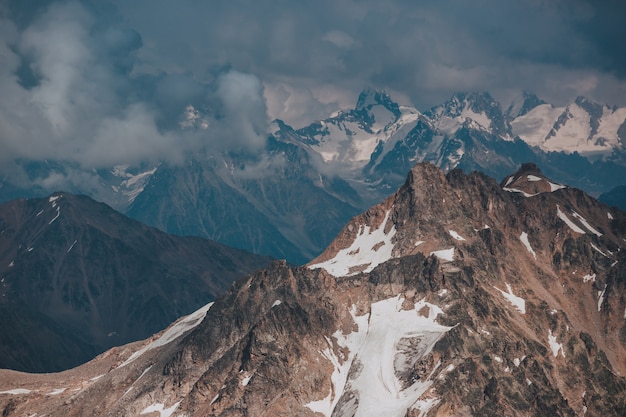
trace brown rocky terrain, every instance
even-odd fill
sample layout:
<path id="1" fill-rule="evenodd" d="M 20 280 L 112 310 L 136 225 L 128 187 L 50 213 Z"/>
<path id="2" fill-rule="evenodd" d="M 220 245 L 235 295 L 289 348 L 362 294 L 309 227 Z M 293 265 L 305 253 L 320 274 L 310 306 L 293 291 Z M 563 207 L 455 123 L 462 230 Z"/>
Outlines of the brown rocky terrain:
<path id="1" fill-rule="evenodd" d="M 447 174 L 430 164 L 418 164 L 410 171 L 406 183 L 392 197 L 351 220 L 324 253 L 305 267 L 292 268 L 280 261 L 237 282 L 226 295 L 146 341 L 115 348 L 83 366 L 59 374 L 37 375 L 0 371 L 0 408 L 5 416 L 321 416 L 626 416 L 626 222 L 626 213 L 607 207 L 579 190 L 555 184 L 529 164 L 499 184 L 481 173 L 466 175 L 456 169 Z"/>

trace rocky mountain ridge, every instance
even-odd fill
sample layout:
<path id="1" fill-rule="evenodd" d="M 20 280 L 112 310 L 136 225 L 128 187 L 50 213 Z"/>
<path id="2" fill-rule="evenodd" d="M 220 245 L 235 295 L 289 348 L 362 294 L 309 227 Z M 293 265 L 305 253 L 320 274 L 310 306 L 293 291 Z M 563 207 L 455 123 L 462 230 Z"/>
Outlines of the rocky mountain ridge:
<path id="1" fill-rule="evenodd" d="M 530 93 L 524 93 L 506 109 L 487 93 L 456 93 L 445 103 L 424 111 L 398 104 L 384 91 L 366 89 L 359 96 L 354 108 L 338 111 L 327 118 L 296 129 L 279 120 L 273 122 L 264 148 L 253 154 L 242 152 L 199 152 L 178 166 L 165 163 L 135 167 L 120 166 L 97 172 L 98 185 L 88 191 L 138 220 L 173 234 L 202 236 L 239 248 L 302 264 L 317 256 L 351 217 L 384 199 L 403 183 L 407 172 L 418 162 L 431 162 L 448 172 L 458 167 L 468 173 L 477 170 L 499 179 L 516 170 L 523 162 L 534 162 L 553 180 L 582 189 L 595 196 L 621 185 L 626 175 L 625 141 L 626 110 L 597 104 L 581 97 L 564 107 L 553 106 Z M 202 135 L 206 126 L 205 110 L 189 106 L 179 128 Z M 58 169 L 65 177 L 81 177 L 61 163 L 28 166 L 34 180 Z M 29 192 L 5 184 L 0 190 L 12 195 Z M 234 212 L 238 221 L 231 222 Z"/>
<path id="2" fill-rule="evenodd" d="M 59 371 L 81 364 L 107 349 L 152 335 L 182 315 L 187 314 L 226 291 L 235 279 L 269 263 L 270 259 L 237 250 L 200 238 L 172 236 L 141 224 L 88 197 L 56 193 L 45 199 L 17 200 L 0 206 L 0 328 L 3 336 L 0 345 L 0 367 L 41 372 Z"/>
<path id="3" fill-rule="evenodd" d="M 227 294 L 150 339 L 111 350 L 88 364 L 62 374 L 42 376 L 0 372 L 0 407 L 6 415 L 45 415 L 290 416 L 433 416 L 486 415 L 617 416 L 626 413 L 626 278 L 626 213 L 609 208 L 582 192 L 545 177 L 534 165 L 526 165 L 499 183 L 482 173 L 445 172 L 429 164 L 418 164 L 411 170 L 403 186 L 389 198 L 351 220 L 322 255 L 304 267 L 291 267 L 280 261 L 237 282 Z"/>

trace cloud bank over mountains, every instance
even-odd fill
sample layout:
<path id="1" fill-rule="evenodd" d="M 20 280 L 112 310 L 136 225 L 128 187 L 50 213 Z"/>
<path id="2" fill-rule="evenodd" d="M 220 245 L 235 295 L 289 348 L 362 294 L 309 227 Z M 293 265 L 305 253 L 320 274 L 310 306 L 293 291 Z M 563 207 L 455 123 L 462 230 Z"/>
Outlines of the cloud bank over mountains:
<path id="1" fill-rule="evenodd" d="M 5 17 L 0 24 L 2 30 L 0 80 L 0 93 L 5 99 L 0 102 L 0 160 L 8 166 L 15 159 L 67 161 L 85 169 L 108 167 L 117 164 L 131 164 L 147 161 L 166 160 L 173 163 L 182 162 L 187 153 L 205 148 L 222 150 L 228 148 L 257 149 L 264 143 L 267 119 L 262 85 L 258 77 L 233 70 L 225 70 L 211 82 L 203 83 L 195 80 L 192 74 L 177 73 L 133 74 L 138 52 L 143 44 L 139 33 L 120 24 L 121 19 L 78 2 L 57 2 L 49 5 L 22 28 Z M 220 110 L 202 132 L 180 130 L 179 123 L 185 107 L 193 103 L 211 106 Z M 228 141 L 217 140 L 228 136 Z"/>
<path id="2" fill-rule="evenodd" d="M 459 0 L 436 2 L 378 1 L 260 2 L 251 1 L 223 2 L 140 0 L 132 1 L 110 0 L 101 2 L 40 0 L 31 2 L 5 0 L 0 3 L 0 163 L 7 170 L 16 159 L 68 161 L 82 170 L 160 160 L 179 163 L 198 150 L 229 150 L 254 152 L 264 145 L 268 121 L 279 117 L 298 127 L 335 110 L 352 106 L 360 90 L 367 86 L 387 89 L 397 100 L 424 109 L 444 101 L 455 91 L 488 91 L 504 102 L 525 88 L 558 105 L 582 94 L 602 103 L 626 105 L 626 55 L 622 44 L 626 31 L 619 16 L 626 16 L 626 4 L 619 1 L 483 1 L 470 3 Z M 209 115 L 201 129 L 180 129 L 189 104 Z"/>

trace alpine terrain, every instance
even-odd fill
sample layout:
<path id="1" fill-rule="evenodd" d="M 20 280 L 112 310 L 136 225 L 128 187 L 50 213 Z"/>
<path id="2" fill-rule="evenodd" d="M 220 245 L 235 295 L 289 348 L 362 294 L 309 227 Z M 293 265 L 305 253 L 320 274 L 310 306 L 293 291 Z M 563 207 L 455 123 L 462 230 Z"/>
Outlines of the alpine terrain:
<path id="1" fill-rule="evenodd" d="M 393 195 L 350 220 L 321 255 L 303 267 L 291 267 L 281 260 L 236 282 L 227 293 L 147 340 L 112 349 L 82 366 L 57 374 L 38 375 L 0 371 L 0 408 L 5 416 L 381 416 L 483 416 L 487 415 L 594 416 L 626 416 L 626 213 L 606 206 L 581 191 L 546 177 L 535 165 L 526 164 L 499 183 L 484 174 L 453 169 L 447 173 L 428 162 L 412 166 L 404 183 Z"/>
<path id="2" fill-rule="evenodd" d="M 275 121 L 262 158 L 236 154 L 196 158 L 183 167 L 159 166 L 127 209 L 131 217 L 175 234 L 197 234 L 257 253 L 265 253 L 300 264 L 318 255 L 349 218 L 386 197 L 401 185 L 407 173 L 414 164 L 425 161 L 438 165 L 447 172 L 458 167 L 467 172 L 478 170 L 500 179 L 527 161 L 536 162 L 551 178 L 598 194 L 620 184 L 626 176 L 625 148 L 626 134 L 626 110 L 597 105 L 581 97 L 565 108 L 552 106 L 526 92 L 505 111 L 488 93 L 457 93 L 448 102 L 422 113 L 413 107 L 397 105 L 386 92 L 367 89 L 360 95 L 354 109 L 340 112 L 300 129 L 294 129 L 280 120 Z M 203 129 L 201 111 L 195 109 L 182 125 L 186 129 Z M 227 228 L 222 226 L 235 209 L 238 221 Z"/>
<path id="3" fill-rule="evenodd" d="M 624 184 L 626 176 L 626 108 L 609 107 L 581 97 L 564 106 L 554 106 L 530 93 L 523 93 L 509 104 L 499 104 L 489 93 L 456 93 L 445 103 L 423 111 L 396 103 L 385 91 L 366 89 L 360 95 L 353 109 L 346 109 L 297 129 L 277 119 L 271 125 L 264 148 L 252 154 L 244 150 L 227 152 L 199 151 L 179 165 L 163 163 L 133 167 L 119 166 L 81 174 L 80 168 L 61 162 L 15 161 L 23 171 L 20 186 L 7 179 L 0 180 L 0 200 L 44 194 L 43 185 L 57 178 L 92 178 L 88 186 L 72 182 L 66 191 L 84 193 L 109 204 L 133 218 L 173 234 L 203 236 L 237 248 L 285 259 L 292 263 L 303 264 L 318 256 L 349 219 L 385 198 L 401 186 L 408 171 L 417 163 L 427 161 L 439 166 L 446 172 L 458 167 L 467 173 L 477 170 L 500 180 L 526 162 L 533 162 L 554 180 L 582 189 L 596 197 Z M 180 117 L 179 130 L 203 137 L 213 114 L 220 112 L 207 104 L 207 108 L 189 105 Z"/>
<path id="4" fill-rule="evenodd" d="M 62 370 L 84 363 L 111 347 L 145 338 L 160 330 L 182 315 L 188 314 L 227 290 L 234 280 L 269 263 L 269 259 L 231 248 L 200 238 L 171 236 L 121 215 L 109 207 L 88 197 L 62 193 L 56 193 L 44 199 L 16 200 L 0 206 L 0 362 L 0 367 L 27 371 L 46 372 Z"/>

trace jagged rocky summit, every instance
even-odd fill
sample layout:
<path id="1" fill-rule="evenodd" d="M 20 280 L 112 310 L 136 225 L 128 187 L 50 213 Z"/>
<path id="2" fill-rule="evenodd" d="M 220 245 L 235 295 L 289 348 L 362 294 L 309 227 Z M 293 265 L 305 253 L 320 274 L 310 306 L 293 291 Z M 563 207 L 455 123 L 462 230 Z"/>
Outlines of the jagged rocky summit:
<path id="1" fill-rule="evenodd" d="M 559 184 L 545 177 L 534 165 L 526 165 L 499 183 L 483 174 L 453 170 L 447 174 L 429 163 L 413 166 L 403 186 L 389 198 L 351 220 L 324 253 L 304 267 L 291 267 L 280 261 L 237 282 L 227 294 L 146 341 L 115 348 L 81 367 L 55 375 L 34 375 L 0 372 L 0 407 L 5 415 L 90 416 L 482 416 L 486 415 L 619 416 L 626 414 L 626 269 L 626 213 L 607 207 L 579 190 Z"/>

